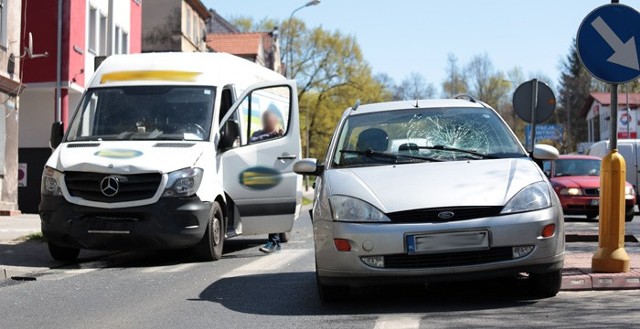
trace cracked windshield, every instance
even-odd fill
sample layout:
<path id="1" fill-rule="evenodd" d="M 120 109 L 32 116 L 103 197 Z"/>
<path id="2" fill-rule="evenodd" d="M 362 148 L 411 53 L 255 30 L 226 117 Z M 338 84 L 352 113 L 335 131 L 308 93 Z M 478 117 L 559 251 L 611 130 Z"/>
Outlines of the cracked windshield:
<path id="1" fill-rule="evenodd" d="M 431 108 L 393 111 L 349 116 L 342 131 L 333 162 L 338 166 L 358 166 L 427 161 L 433 162 L 518 157 L 526 156 L 514 137 L 494 112 L 488 109 L 468 108 Z"/>

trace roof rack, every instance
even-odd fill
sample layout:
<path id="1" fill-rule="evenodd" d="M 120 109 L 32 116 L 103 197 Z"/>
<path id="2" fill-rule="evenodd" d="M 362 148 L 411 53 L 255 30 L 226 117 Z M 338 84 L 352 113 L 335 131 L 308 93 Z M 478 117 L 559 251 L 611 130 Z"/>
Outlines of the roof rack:
<path id="1" fill-rule="evenodd" d="M 354 105 L 351 107 L 352 111 L 356 111 L 358 107 L 359 107 L 361 103 L 360 99 L 357 99 Z"/>
<path id="2" fill-rule="evenodd" d="M 470 101 L 475 103 L 477 102 L 475 98 L 471 95 L 467 94 L 462 93 L 464 94 L 457 94 L 452 97 L 454 99 L 466 99 Z"/>

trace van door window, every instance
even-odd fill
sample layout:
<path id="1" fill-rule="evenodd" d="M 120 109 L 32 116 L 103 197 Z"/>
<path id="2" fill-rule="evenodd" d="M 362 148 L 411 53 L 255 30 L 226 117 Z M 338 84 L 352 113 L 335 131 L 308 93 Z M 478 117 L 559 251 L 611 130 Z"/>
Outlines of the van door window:
<path id="1" fill-rule="evenodd" d="M 219 122 L 220 122 L 230 109 L 232 106 L 234 102 L 232 91 L 230 88 L 224 88 L 221 94 L 220 110 L 219 117 Z"/>
<path id="2" fill-rule="evenodd" d="M 286 135 L 290 124 L 291 98 L 291 89 L 287 86 L 275 86 L 256 90 L 245 97 L 229 120 L 237 120 L 240 128 L 240 145 L 244 145 L 269 141 L 277 139 Z"/>

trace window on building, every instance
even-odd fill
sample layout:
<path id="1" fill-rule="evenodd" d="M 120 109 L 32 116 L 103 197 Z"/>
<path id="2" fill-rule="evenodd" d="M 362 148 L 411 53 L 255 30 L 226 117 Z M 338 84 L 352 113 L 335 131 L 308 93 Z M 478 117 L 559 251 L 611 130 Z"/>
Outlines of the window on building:
<path id="1" fill-rule="evenodd" d="M 192 16 L 190 7 L 186 7 L 186 29 L 184 34 L 188 37 L 190 38 L 191 37 L 190 32 L 191 34 Z"/>
<path id="2" fill-rule="evenodd" d="M 98 40 L 99 46 L 100 44 L 99 49 L 96 49 L 98 55 L 107 55 L 107 34 L 108 29 L 107 18 L 104 14 L 100 14 L 99 38 Z"/>
<path id="3" fill-rule="evenodd" d="M 120 46 L 121 44 L 121 29 L 119 26 L 115 26 L 114 39 L 114 49 L 113 53 L 118 54 L 122 54 L 122 51 Z"/>
<path id="4" fill-rule="evenodd" d="M 7 0 L 0 0 L 0 46 L 5 47 L 5 48 L 8 46 L 7 41 L 7 31 L 8 27 L 7 20 L 7 13 L 8 9 L 7 4 Z"/>
<path id="5" fill-rule="evenodd" d="M 96 54 L 98 53 L 97 44 L 97 35 L 96 31 L 97 21 L 96 23 L 97 17 L 97 11 L 94 7 L 90 7 L 89 13 L 88 34 L 88 43 L 89 49 L 92 53 Z"/>
<path id="6" fill-rule="evenodd" d="M 125 54 L 129 53 L 129 40 L 128 33 L 123 31 L 121 41 L 121 53 Z"/>
<path id="7" fill-rule="evenodd" d="M 199 18 L 198 20 L 199 17 L 195 11 L 193 11 L 193 21 L 191 35 L 192 42 L 197 46 L 199 45 L 198 40 Z"/>

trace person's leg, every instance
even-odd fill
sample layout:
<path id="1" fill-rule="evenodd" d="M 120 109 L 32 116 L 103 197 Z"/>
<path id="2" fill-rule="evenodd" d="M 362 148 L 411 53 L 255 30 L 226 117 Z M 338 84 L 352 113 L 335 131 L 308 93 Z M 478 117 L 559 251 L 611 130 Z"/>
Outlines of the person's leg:
<path id="1" fill-rule="evenodd" d="M 261 251 L 265 253 L 271 253 L 279 251 L 281 249 L 280 244 L 279 234 L 277 233 L 271 233 L 268 238 L 268 242 L 263 246 L 259 249 Z"/>

